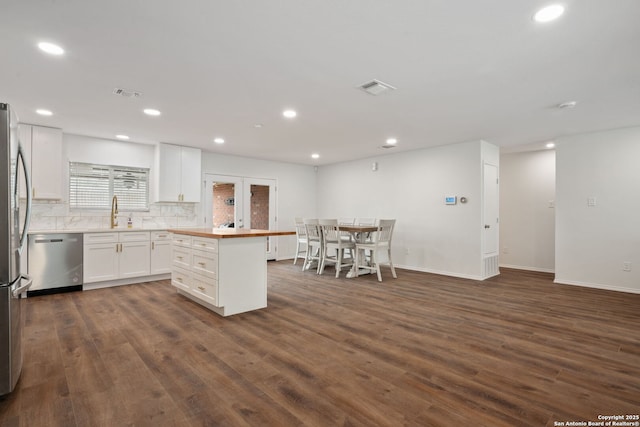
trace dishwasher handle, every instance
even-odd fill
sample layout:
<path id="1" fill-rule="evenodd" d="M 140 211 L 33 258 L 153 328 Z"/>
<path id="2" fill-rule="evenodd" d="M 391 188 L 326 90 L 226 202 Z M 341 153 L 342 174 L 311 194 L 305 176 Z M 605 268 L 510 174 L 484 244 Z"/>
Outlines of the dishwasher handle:
<path id="1" fill-rule="evenodd" d="M 40 243 L 59 243 L 64 241 L 63 239 L 59 238 L 54 238 L 50 239 L 36 239 L 32 242 L 37 244 Z"/>
<path id="2" fill-rule="evenodd" d="M 79 239 L 75 237 L 71 237 L 59 238 L 58 237 L 52 238 L 41 238 L 37 237 L 31 241 L 35 244 L 50 243 L 78 242 Z"/>

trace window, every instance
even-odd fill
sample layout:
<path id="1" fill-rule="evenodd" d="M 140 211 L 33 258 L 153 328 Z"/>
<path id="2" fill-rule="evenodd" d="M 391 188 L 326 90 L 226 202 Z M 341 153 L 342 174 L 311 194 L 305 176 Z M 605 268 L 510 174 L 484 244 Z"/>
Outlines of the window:
<path id="1" fill-rule="evenodd" d="M 69 195 L 70 209 L 101 209 L 110 210 L 113 196 L 117 196 L 119 210 L 134 211 L 149 211 L 149 168 L 137 168 L 70 162 Z"/>

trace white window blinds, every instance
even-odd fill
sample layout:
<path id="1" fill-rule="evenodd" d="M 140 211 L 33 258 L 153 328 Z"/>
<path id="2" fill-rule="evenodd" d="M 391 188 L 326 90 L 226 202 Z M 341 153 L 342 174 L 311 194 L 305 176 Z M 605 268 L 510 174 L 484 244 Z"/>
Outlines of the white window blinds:
<path id="1" fill-rule="evenodd" d="M 118 208 L 122 211 L 149 211 L 149 169 L 101 165 L 74 162 L 70 162 L 69 199 L 70 209 L 111 209 L 111 202 L 114 195 L 118 197 Z"/>

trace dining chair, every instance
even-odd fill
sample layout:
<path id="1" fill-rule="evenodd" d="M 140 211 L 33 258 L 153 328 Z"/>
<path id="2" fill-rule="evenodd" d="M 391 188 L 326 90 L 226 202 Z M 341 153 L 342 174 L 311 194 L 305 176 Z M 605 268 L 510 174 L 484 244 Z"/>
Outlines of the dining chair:
<path id="1" fill-rule="evenodd" d="M 378 281 L 382 281 L 380 266 L 386 264 L 390 266 L 391 271 L 393 278 L 397 278 L 391 255 L 391 242 L 396 219 L 388 220 L 381 220 L 378 221 L 377 231 L 373 232 L 371 236 L 371 240 L 364 243 L 356 243 L 356 255 L 355 260 L 356 268 L 354 269 L 356 278 L 358 275 L 358 270 L 361 269 L 376 271 L 378 279 Z M 361 264 L 360 255 L 367 250 L 370 254 L 370 258 L 368 263 L 362 262 Z M 382 262 L 379 257 L 381 251 L 386 251 L 387 258 L 387 262 Z"/>
<path id="2" fill-rule="evenodd" d="M 304 219 L 303 221 L 307 237 L 307 248 L 304 266 L 302 271 L 310 269 L 312 262 L 316 260 L 317 264 L 316 273 L 319 273 L 322 257 L 322 247 L 323 245 L 321 229 L 317 219 Z"/>
<path id="3" fill-rule="evenodd" d="M 306 260 L 306 254 L 308 249 L 306 229 L 303 219 L 299 217 L 295 217 L 296 242 L 296 252 L 293 263 L 295 266 L 298 258 L 302 258 Z M 302 254 L 304 256 L 298 256 Z"/>
<path id="4" fill-rule="evenodd" d="M 323 242 L 323 246 L 321 264 L 318 274 L 322 274 L 326 265 L 331 263 L 334 264 L 336 272 L 336 278 L 338 278 L 342 267 L 352 267 L 354 260 L 352 256 L 345 258 L 345 250 L 349 250 L 350 255 L 355 248 L 355 243 L 348 240 L 344 240 L 342 234 L 338 220 L 332 220 L 318 220 L 321 227 Z"/>
<path id="5" fill-rule="evenodd" d="M 375 218 L 356 218 L 355 220 L 355 224 L 360 225 L 369 226 L 373 226 L 377 225 L 377 219 Z M 371 235 L 368 233 L 367 235 L 363 236 L 366 240 L 367 242 L 371 242 Z"/>
<path id="6" fill-rule="evenodd" d="M 354 225 L 355 223 L 355 218 L 351 217 L 352 218 L 348 218 L 344 217 L 346 218 L 339 218 L 338 220 L 338 224 L 341 225 Z M 341 231 L 341 238 L 347 242 L 355 242 L 351 233 L 343 231 Z M 347 249 L 347 250 L 351 255 L 352 257 L 352 251 L 351 249 Z"/>

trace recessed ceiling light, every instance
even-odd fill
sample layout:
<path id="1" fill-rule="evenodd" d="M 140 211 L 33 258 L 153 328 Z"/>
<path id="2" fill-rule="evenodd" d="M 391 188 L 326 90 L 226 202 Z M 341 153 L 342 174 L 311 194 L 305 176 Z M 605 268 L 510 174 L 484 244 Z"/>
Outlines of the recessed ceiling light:
<path id="1" fill-rule="evenodd" d="M 553 142 L 548 142 L 545 146 L 550 149 L 555 147 L 555 143 Z"/>
<path id="2" fill-rule="evenodd" d="M 56 55 L 62 55 L 64 52 L 64 48 L 63 50 L 60 46 L 50 43 L 46 42 L 42 42 L 38 44 L 38 48 L 45 52 L 49 54 Z"/>
<path id="3" fill-rule="evenodd" d="M 553 4 L 555 5 L 550 5 L 541 9 L 534 15 L 533 19 L 537 22 L 544 23 L 552 21 L 558 18 L 563 14 L 565 9 L 563 5 L 557 4 Z"/>
<path id="4" fill-rule="evenodd" d="M 314 159 L 317 159 L 321 156 L 317 153 L 314 153 L 310 156 Z"/>
<path id="5" fill-rule="evenodd" d="M 157 116 L 161 115 L 161 112 L 159 110 L 147 108 L 143 110 L 144 113 L 151 116 Z"/>
<path id="6" fill-rule="evenodd" d="M 395 138 L 389 138 L 386 140 L 386 144 L 390 145 L 394 145 L 397 144 L 397 139 Z"/>
<path id="7" fill-rule="evenodd" d="M 297 112 L 295 110 L 287 109 L 289 110 L 284 110 L 282 114 L 283 114 L 284 117 L 289 118 L 294 118 L 297 116 Z"/>
<path id="8" fill-rule="evenodd" d="M 130 139 L 128 135 L 119 134 L 115 136 L 117 137 L 116 138 L 123 140 L 128 140 Z"/>
<path id="9" fill-rule="evenodd" d="M 575 101 L 566 101 L 568 102 L 564 102 L 557 105 L 557 108 L 563 109 L 570 108 L 574 108 L 577 104 L 577 102 Z"/>
<path id="10" fill-rule="evenodd" d="M 42 109 L 37 109 L 36 112 L 37 114 L 45 116 L 52 116 L 53 114 L 50 110 Z"/>
<path id="11" fill-rule="evenodd" d="M 223 138 L 217 137 L 213 139 L 214 143 L 218 144 L 222 144 L 226 141 Z"/>

